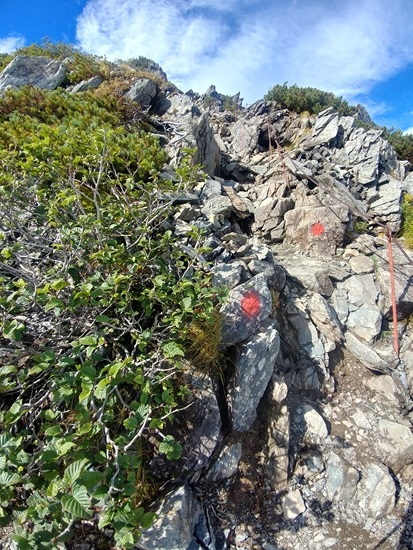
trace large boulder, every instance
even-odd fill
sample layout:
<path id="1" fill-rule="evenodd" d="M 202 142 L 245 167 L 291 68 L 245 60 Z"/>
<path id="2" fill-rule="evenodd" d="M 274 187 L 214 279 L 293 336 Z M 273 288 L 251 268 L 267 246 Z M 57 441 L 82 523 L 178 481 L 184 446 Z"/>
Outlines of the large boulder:
<path id="1" fill-rule="evenodd" d="M 66 61 L 56 60 L 41 56 L 16 56 L 6 67 L 0 74 L 0 91 L 10 88 L 19 88 L 26 85 L 30 85 L 49 90 L 54 90 L 65 81 L 68 69 Z"/>
<path id="2" fill-rule="evenodd" d="M 127 92 L 126 96 L 133 101 L 139 104 L 143 109 L 148 109 L 156 96 L 159 90 L 156 84 L 153 80 L 146 78 L 142 78 L 144 79 L 139 79 L 132 85 L 131 89 Z"/>
<path id="3" fill-rule="evenodd" d="M 280 337 L 273 321 L 267 320 L 251 339 L 239 346 L 239 356 L 235 363 L 235 373 L 229 384 L 228 395 L 229 406 L 232 416 L 233 431 L 238 432 L 243 432 L 249 429 L 256 417 L 256 409 L 271 378 L 280 347 Z"/>
<path id="4" fill-rule="evenodd" d="M 143 531 L 135 548 L 141 550 L 186 550 L 197 549 L 201 547 L 197 544 L 198 535 L 197 530 L 203 525 L 207 523 L 200 504 L 194 496 L 188 485 L 185 484 L 180 486 L 172 488 L 168 494 L 158 500 L 155 510 L 157 518 L 152 527 Z M 214 548 L 214 546 L 203 546 L 203 548 Z"/>

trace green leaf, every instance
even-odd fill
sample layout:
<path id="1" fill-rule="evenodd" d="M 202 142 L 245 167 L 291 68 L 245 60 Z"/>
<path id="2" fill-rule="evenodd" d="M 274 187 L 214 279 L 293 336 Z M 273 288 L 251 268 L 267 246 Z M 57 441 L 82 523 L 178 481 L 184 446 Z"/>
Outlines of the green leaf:
<path id="1" fill-rule="evenodd" d="M 48 301 L 44 307 L 45 312 L 47 312 L 53 309 L 54 309 L 56 313 L 60 312 L 64 305 L 63 301 L 55 297 L 53 297 Z"/>
<path id="2" fill-rule="evenodd" d="M 98 339 L 96 336 L 92 335 L 88 335 L 80 338 L 79 341 L 80 344 L 86 346 L 97 346 L 98 344 Z"/>
<path id="3" fill-rule="evenodd" d="M 94 395 L 99 399 L 105 399 L 107 394 L 108 390 L 107 386 L 110 384 L 110 380 L 108 378 L 104 378 L 99 382 L 94 390 Z"/>
<path id="4" fill-rule="evenodd" d="M 81 367 L 80 371 L 84 376 L 88 378 L 93 379 L 96 377 L 97 372 L 95 368 L 91 365 L 85 365 Z"/>
<path id="5" fill-rule="evenodd" d="M 22 337 L 22 334 L 26 328 L 25 325 L 15 320 L 10 322 L 6 322 L 3 329 L 3 337 L 16 341 L 20 341 Z"/>
<path id="6" fill-rule="evenodd" d="M 192 311 L 192 298 L 190 297 L 186 297 L 181 301 L 182 309 L 187 312 Z"/>
<path id="7" fill-rule="evenodd" d="M 186 355 L 185 354 L 181 346 L 177 343 L 172 341 L 173 342 L 168 342 L 162 345 L 162 350 L 164 354 L 166 359 L 171 359 L 175 357 L 180 356 L 184 357 Z"/>
<path id="8" fill-rule="evenodd" d="M 111 318 L 106 315 L 97 315 L 96 317 L 96 321 L 99 322 L 106 323 L 110 323 L 111 319 Z"/>
<path id="9" fill-rule="evenodd" d="M 58 439 L 56 442 L 57 453 L 58 451 L 59 456 L 63 456 L 63 455 L 67 454 L 68 451 L 74 447 L 75 447 L 75 443 L 69 441 L 67 442 L 62 442 Z"/>
<path id="10" fill-rule="evenodd" d="M 56 415 L 56 414 L 53 410 L 49 409 L 48 409 L 44 411 L 44 415 L 45 419 L 49 421 L 53 421 L 55 419 Z"/>
<path id="11" fill-rule="evenodd" d="M 118 361 L 111 365 L 109 369 L 109 375 L 113 377 L 116 377 L 119 371 L 123 368 L 124 364 L 123 363 Z"/>
<path id="12" fill-rule="evenodd" d="M 56 291 L 59 291 L 67 287 L 68 285 L 67 281 L 66 281 L 63 279 L 58 279 L 51 284 L 51 288 Z"/>
<path id="13" fill-rule="evenodd" d="M 164 453 L 169 460 L 175 460 L 181 457 L 182 452 L 182 448 L 180 444 L 176 442 L 173 436 L 169 435 L 164 438 L 164 439 L 159 446 L 159 452 Z"/>
<path id="14" fill-rule="evenodd" d="M 62 432 L 62 428 L 57 424 L 50 426 L 49 427 L 45 429 L 45 435 L 49 437 L 55 437 L 61 434 Z"/>
<path id="15" fill-rule="evenodd" d="M 15 484 L 20 482 L 21 478 L 18 474 L 6 472 L 5 473 L 4 471 L 0 473 L 0 486 L 6 486 Z"/>
<path id="16" fill-rule="evenodd" d="M 147 529 L 152 526 L 153 523 L 156 518 L 156 514 L 152 512 L 146 512 L 142 517 L 140 522 L 143 529 Z"/>
<path id="17" fill-rule="evenodd" d="M 101 513 L 99 519 L 98 527 L 101 529 L 106 526 L 111 524 L 115 515 L 115 510 L 112 508 L 108 508 Z"/>
<path id="18" fill-rule="evenodd" d="M 94 515 L 90 509 L 91 503 L 86 487 L 79 485 L 74 485 L 71 495 L 63 495 L 61 500 L 64 508 L 65 509 L 76 518 L 80 518 L 87 519 L 92 517 Z"/>
<path id="19" fill-rule="evenodd" d="M 4 455 L 0 455 L 0 471 L 5 469 L 6 465 L 6 457 Z"/>
<path id="20" fill-rule="evenodd" d="M 134 430 L 137 426 L 138 425 L 138 421 L 136 417 L 135 416 L 131 416 L 123 421 L 123 423 L 124 427 L 130 430 Z"/>
<path id="21" fill-rule="evenodd" d="M 74 462 L 68 466 L 65 470 L 63 478 L 65 482 L 69 485 L 73 485 L 73 484 L 85 470 L 87 470 L 89 463 L 88 459 L 81 459 Z"/>

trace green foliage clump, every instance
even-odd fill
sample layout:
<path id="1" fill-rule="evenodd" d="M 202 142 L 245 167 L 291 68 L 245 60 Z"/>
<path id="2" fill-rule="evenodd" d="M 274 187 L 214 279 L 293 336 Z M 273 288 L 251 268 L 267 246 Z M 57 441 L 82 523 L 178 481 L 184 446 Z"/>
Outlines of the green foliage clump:
<path id="1" fill-rule="evenodd" d="M 263 97 L 267 101 L 275 101 L 281 108 L 285 108 L 298 113 L 307 111 L 311 114 L 316 114 L 329 107 L 333 107 L 341 115 L 351 115 L 354 111 L 346 101 L 330 92 L 326 92 L 312 87 L 300 87 L 296 85 L 288 86 L 286 82 L 282 85 L 276 85 Z"/>
<path id="2" fill-rule="evenodd" d="M 179 193 L 200 174 L 187 154 L 177 170 L 180 180 L 174 183 L 158 178 L 167 157 L 154 136 L 124 128 L 116 99 L 87 93 L 70 95 L 61 91 L 43 91 L 28 87 L 17 91 L 8 91 L 0 100 L 0 385 L 0 524 L 14 523 L 13 537 L 19 548 L 53 548 L 71 537 L 74 523 L 99 517 L 99 528 L 111 525 L 118 548 L 133 548 L 141 529 L 151 525 L 155 515 L 145 510 L 144 501 L 154 489 L 146 467 L 155 453 L 164 453 L 170 460 L 180 457 L 181 447 L 168 432 L 169 422 L 189 391 L 180 382 L 179 373 L 184 364 L 187 327 L 198 324 L 215 315 L 217 293 L 203 269 L 192 270 L 198 260 L 188 257 L 167 227 L 175 193 Z"/>
<path id="3" fill-rule="evenodd" d="M 383 128 L 383 138 L 389 141 L 389 142 L 395 150 L 398 158 L 402 160 L 407 160 L 413 165 L 413 134 L 404 134 L 401 130 L 397 130 L 393 128 Z"/>
<path id="4" fill-rule="evenodd" d="M 406 243 L 409 248 L 413 248 L 413 196 L 405 193 L 403 197 L 402 206 L 401 208 L 402 216 L 401 235 L 405 238 Z"/>

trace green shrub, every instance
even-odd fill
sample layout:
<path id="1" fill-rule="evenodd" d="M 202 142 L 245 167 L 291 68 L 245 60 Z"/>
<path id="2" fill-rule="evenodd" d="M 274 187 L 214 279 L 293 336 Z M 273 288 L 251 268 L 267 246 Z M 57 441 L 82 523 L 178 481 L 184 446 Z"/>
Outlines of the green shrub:
<path id="1" fill-rule="evenodd" d="M 310 114 L 317 114 L 321 111 L 329 107 L 333 107 L 341 115 L 349 115 L 354 113 L 354 109 L 344 100 L 340 97 L 335 96 L 334 94 L 310 87 L 300 87 L 296 85 L 288 86 L 286 82 L 282 85 L 276 85 L 263 97 L 267 101 L 274 101 L 281 107 L 300 113 L 307 110 Z"/>
<path id="2" fill-rule="evenodd" d="M 406 244 L 409 248 L 413 248 L 413 196 L 406 193 L 403 197 L 402 206 L 401 208 L 402 216 L 401 234 L 405 239 Z"/>
<path id="3" fill-rule="evenodd" d="M 165 198 L 185 189 L 200 173 L 187 154 L 178 170 L 179 183 L 159 179 L 158 174 L 167 158 L 153 135 L 127 130 L 122 124 L 117 99 L 91 93 L 68 95 L 61 90 L 52 92 L 30 88 L 7 92 L 0 100 L 0 352 L 0 523 L 13 523 L 13 537 L 19 548 L 52 548 L 71 537 L 74 523 L 84 519 L 92 520 L 98 512 L 99 527 L 112 526 L 118 548 L 133 548 L 141 529 L 150 525 L 155 515 L 145 510 L 144 500 L 153 490 L 146 468 L 154 453 L 163 453 L 170 459 L 179 458 L 181 447 L 168 432 L 169 422 L 189 391 L 180 383 L 179 373 L 184 363 L 187 330 L 216 315 L 217 291 L 211 287 L 210 276 L 198 268 L 190 279 L 186 274 L 197 262 L 184 253 L 165 224 L 171 213 L 172 199 Z"/>
<path id="4" fill-rule="evenodd" d="M 389 142 L 395 150 L 398 158 L 402 160 L 407 160 L 413 165 L 413 134 L 404 134 L 401 130 L 397 130 L 393 128 L 389 129 L 384 127 L 383 130 L 383 138 L 388 140 Z"/>

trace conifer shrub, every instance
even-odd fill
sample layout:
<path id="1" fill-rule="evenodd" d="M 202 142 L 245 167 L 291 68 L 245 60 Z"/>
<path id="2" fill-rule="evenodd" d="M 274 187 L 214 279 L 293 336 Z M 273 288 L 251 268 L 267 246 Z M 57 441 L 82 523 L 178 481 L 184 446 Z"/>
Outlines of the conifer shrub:
<path id="1" fill-rule="evenodd" d="M 388 141 L 392 146 L 394 148 L 398 158 L 401 160 L 408 160 L 413 167 L 413 134 L 404 134 L 401 130 L 397 130 L 393 128 L 387 128 L 383 127 L 383 133 L 382 137 Z"/>
<path id="2" fill-rule="evenodd" d="M 189 328 L 216 317 L 217 291 L 211 285 L 210 276 L 183 252 L 166 223 L 172 211 L 173 197 L 202 175 L 188 153 L 184 154 L 176 182 L 161 180 L 158 173 L 168 158 L 153 135 L 122 126 L 122 114 L 117 99 L 88 92 L 73 95 L 27 87 L 17 91 L 9 90 L 0 99 L 0 342 L 0 525 L 13 525 L 13 539 L 19 548 L 54 548 L 72 537 L 74 524 L 82 520 L 95 521 L 100 528 L 111 526 L 118 548 L 133 548 L 141 529 L 150 526 L 155 516 L 145 508 L 145 499 L 155 490 L 146 466 L 156 452 L 172 460 L 180 457 L 181 445 L 167 432 L 173 413 L 183 405 L 188 392 L 178 376 L 186 361 L 186 338 Z M 186 275 L 191 268 L 197 268 L 190 278 Z"/>
<path id="3" fill-rule="evenodd" d="M 278 84 L 271 88 L 263 98 L 267 101 L 274 101 L 281 107 L 299 113 L 307 111 L 311 114 L 317 114 L 328 107 L 332 107 L 342 115 L 350 115 L 354 113 L 354 110 L 346 101 L 330 92 L 326 92 L 312 87 L 300 87 L 296 85 L 288 86 L 286 82 L 282 85 Z"/>

